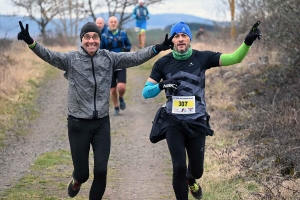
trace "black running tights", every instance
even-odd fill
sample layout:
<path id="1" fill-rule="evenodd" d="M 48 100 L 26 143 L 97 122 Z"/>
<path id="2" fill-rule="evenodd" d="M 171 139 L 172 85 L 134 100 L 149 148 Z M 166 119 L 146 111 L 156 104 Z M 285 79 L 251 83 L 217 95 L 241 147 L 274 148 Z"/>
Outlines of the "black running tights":
<path id="1" fill-rule="evenodd" d="M 109 115 L 103 118 L 97 119 L 80 119 L 69 116 L 68 119 L 68 133 L 70 146 L 74 168 L 73 174 L 73 178 L 78 182 L 83 183 L 87 181 L 89 177 L 89 160 L 90 144 L 93 148 L 94 162 L 94 179 L 90 191 L 89 200 L 101 200 L 106 188 L 107 168 L 108 160 L 110 152 L 110 146 L 111 142 L 110 133 L 110 124 Z"/>
<path id="2" fill-rule="evenodd" d="M 191 178 L 191 175 L 194 179 L 198 179 L 202 177 L 204 165 L 205 136 L 205 134 L 199 133 L 198 137 L 192 138 L 188 137 L 188 133 L 184 130 L 182 126 L 178 125 L 179 126 L 172 126 L 168 127 L 166 134 L 166 138 L 171 156 L 173 165 L 173 187 L 175 194 L 177 200 L 188 200 L 188 187 L 186 175 L 187 171 L 186 158 L 186 152 L 188 156 L 188 173 Z"/>

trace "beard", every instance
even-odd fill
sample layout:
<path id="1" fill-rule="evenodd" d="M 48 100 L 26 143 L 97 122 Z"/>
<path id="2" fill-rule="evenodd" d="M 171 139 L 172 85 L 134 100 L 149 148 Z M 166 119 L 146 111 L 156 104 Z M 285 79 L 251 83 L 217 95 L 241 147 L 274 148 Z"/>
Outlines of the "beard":
<path id="1" fill-rule="evenodd" d="M 179 53 L 183 54 L 187 52 L 189 48 L 190 47 L 185 46 L 187 47 L 183 49 L 179 49 L 176 47 L 174 47 L 175 51 L 177 51 Z"/>

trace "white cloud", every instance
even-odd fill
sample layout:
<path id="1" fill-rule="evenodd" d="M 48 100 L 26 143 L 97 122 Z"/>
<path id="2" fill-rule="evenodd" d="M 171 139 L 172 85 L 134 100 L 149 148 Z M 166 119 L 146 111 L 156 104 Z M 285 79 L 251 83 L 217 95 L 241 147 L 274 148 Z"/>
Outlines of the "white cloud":
<path id="1" fill-rule="evenodd" d="M 21 15 L 25 15 L 25 12 L 19 11 L 21 10 L 13 6 L 13 4 L 7 0 L 0 0 L 0 14 L 3 15 L 11 15 L 16 14 Z"/>
<path id="2" fill-rule="evenodd" d="M 229 9 L 219 0 L 165 0 L 164 3 L 158 5 L 154 5 L 149 7 L 149 11 L 153 14 L 175 13 L 189 14 L 192 15 L 205 18 L 221 21 L 228 21 L 230 20 Z"/>

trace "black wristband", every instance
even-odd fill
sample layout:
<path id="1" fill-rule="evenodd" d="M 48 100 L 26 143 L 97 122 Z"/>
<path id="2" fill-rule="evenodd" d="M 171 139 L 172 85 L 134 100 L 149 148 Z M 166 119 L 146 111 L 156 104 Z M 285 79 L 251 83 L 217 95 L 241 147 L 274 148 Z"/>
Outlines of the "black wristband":
<path id="1" fill-rule="evenodd" d="M 253 41 L 251 41 L 245 40 L 244 42 L 247 46 L 251 46 L 253 43 Z"/>
<path id="2" fill-rule="evenodd" d="M 158 86 L 160 90 L 163 90 L 163 82 L 159 82 L 159 85 Z"/>

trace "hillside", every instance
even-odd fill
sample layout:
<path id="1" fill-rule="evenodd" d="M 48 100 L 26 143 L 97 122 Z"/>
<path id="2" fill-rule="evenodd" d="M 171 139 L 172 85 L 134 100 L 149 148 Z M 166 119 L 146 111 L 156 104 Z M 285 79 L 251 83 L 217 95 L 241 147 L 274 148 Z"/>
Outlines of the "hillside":
<path id="1" fill-rule="evenodd" d="M 148 22 L 148 29 L 164 29 L 165 27 L 180 21 L 183 21 L 187 23 L 198 23 L 209 27 L 213 27 L 218 22 L 203 18 L 191 15 L 177 14 L 155 14 L 151 15 L 150 14 L 150 18 Z M 37 23 L 27 17 L 19 16 L 14 16 L 0 15 L 0 38 L 6 37 L 11 38 L 15 37 L 19 31 L 19 26 L 18 22 L 21 21 L 24 23 L 28 23 L 29 25 L 32 36 L 38 36 L 40 31 L 39 31 Z M 49 23 L 46 28 L 47 32 L 52 33 L 56 33 L 57 26 L 54 24 L 60 24 L 60 21 L 58 19 L 54 19 L 54 21 Z M 124 25 L 125 28 L 133 28 L 135 23 L 133 19 Z M 96 16 L 105 18 L 103 19 L 108 19 L 108 14 L 104 13 L 100 13 Z M 80 22 L 79 27 L 80 27 L 88 21 L 92 21 L 92 19 L 85 19 Z"/>

